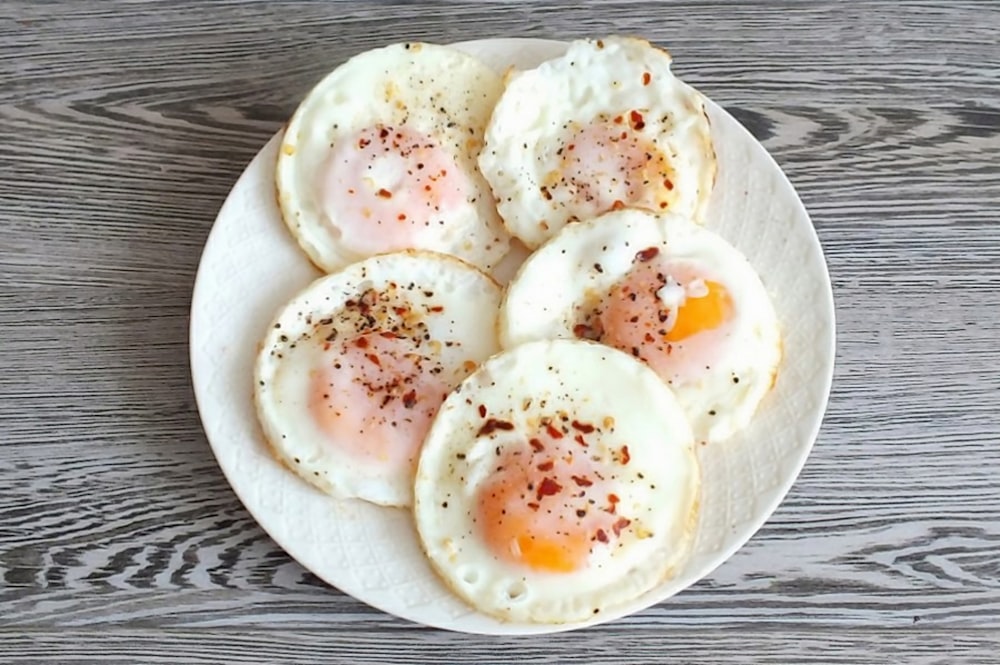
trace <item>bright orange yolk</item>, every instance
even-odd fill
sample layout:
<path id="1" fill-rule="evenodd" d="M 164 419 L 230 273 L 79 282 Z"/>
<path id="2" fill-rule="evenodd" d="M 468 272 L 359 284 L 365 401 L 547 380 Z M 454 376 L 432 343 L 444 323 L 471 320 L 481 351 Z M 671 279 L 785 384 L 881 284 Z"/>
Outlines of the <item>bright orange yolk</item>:
<path id="1" fill-rule="evenodd" d="M 471 186 L 469 179 L 452 154 L 445 150 L 433 139 L 405 126 L 391 127 L 379 125 L 362 130 L 352 138 L 338 142 L 331 150 L 329 158 L 317 175 L 317 200 L 344 244 L 358 253 L 373 254 L 420 246 L 422 238 L 439 232 L 458 207 L 465 205 Z"/>
<path id="2" fill-rule="evenodd" d="M 656 211 L 667 209 L 674 200 L 673 170 L 664 154 L 650 138 L 643 133 L 645 122 L 641 113 L 634 111 L 609 119 L 603 118 L 576 129 L 563 143 L 559 151 L 560 169 L 549 174 L 542 189 L 543 197 L 564 205 L 570 204 L 577 217 L 582 218 L 625 207 L 638 207 Z"/>
<path id="3" fill-rule="evenodd" d="M 587 451 L 592 428 L 577 429 L 561 424 L 559 428 L 549 427 L 525 445 L 514 446 L 497 458 L 496 466 L 488 481 L 479 488 L 477 519 L 488 547 L 498 558 L 542 572 L 567 573 L 584 569 L 593 549 L 612 543 L 631 522 L 617 511 L 618 498 L 605 480 L 613 475 L 614 469 L 596 468 Z"/>
<path id="4" fill-rule="evenodd" d="M 733 302 L 728 290 L 719 282 L 705 278 L 701 270 L 691 264 L 653 260 L 642 261 L 638 259 L 623 281 L 616 285 L 600 304 L 595 336 L 605 343 L 644 360 L 666 381 L 698 376 L 713 364 L 724 343 L 721 337 L 733 315 Z"/>
<path id="5" fill-rule="evenodd" d="M 314 371 L 310 384 L 309 409 L 315 422 L 326 435 L 329 443 L 347 450 L 359 458 L 388 465 L 414 464 L 420 446 L 448 389 L 438 374 L 429 372 L 434 362 L 422 354 L 412 339 L 374 332 L 330 344 L 326 352 L 328 358 L 322 370 Z"/>
<path id="6" fill-rule="evenodd" d="M 668 342 L 676 342 L 692 336 L 701 332 L 715 329 L 722 325 L 729 317 L 732 307 L 728 292 L 722 285 L 714 281 L 704 281 L 707 293 L 699 297 L 689 296 L 677 309 L 676 319 L 672 327 L 664 337 Z"/>

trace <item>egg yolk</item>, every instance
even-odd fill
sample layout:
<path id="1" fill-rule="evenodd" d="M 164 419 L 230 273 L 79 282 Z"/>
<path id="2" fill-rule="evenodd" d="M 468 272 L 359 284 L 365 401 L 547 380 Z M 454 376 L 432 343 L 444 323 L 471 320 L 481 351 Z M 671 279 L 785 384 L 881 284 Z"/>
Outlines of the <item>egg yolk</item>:
<path id="1" fill-rule="evenodd" d="M 414 464 L 421 444 L 448 390 L 434 360 L 417 347 L 413 339 L 386 332 L 370 332 L 327 345 L 325 367 L 313 373 L 310 384 L 309 409 L 315 422 L 326 435 L 328 442 L 368 461 L 391 465 Z"/>
<path id="2" fill-rule="evenodd" d="M 559 169 L 549 174 L 542 189 L 543 197 L 564 205 L 571 203 L 576 217 L 582 218 L 625 207 L 638 207 L 656 211 L 667 209 L 674 201 L 673 171 L 666 157 L 653 141 L 642 132 L 645 122 L 641 113 L 632 111 L 612 118 L 602 118 L 577 128 L 563 141 L 558 153 L 560 160 Z"/>
<path id="3" fill-rule="evenodd" d="M 453 154 L 444 149 L 433 139 L 407 126 L 393 127 L 379 125 L 364 129 L 351 138 L 334 144 L 326 163 L 317 175 L 318 202 L 346 247 L 360 253 L 373 254 L 420 246 L 422 238 L 437 233 L 456 209 L 465 204 L 471 183 Z"/>
<path id="4" fill-rule="evenodd" d="M 618 512 L 618 497 L 608 489 L 613 470 L 598 468 L 588 455 L 589 435 L 568 426 L 549 425 L 524 445 L 514 446 L 497 458 L 495 470 L 478 491 L 478 519 L 487 547 L 499 558 L 540 572 L 568 573 L 585 568 L 593 549 L 614 542 L 632 522 Z"/>
<path id="5" fill-rule="evenodd" d="M 733 300 L 723 283 L 706 278 L 700 267 L 687 263 L 639 259 L 644 253 L 640 252 L 634 265 L 622 281 L 612 288 L 599 307 L 596 336 L 603 342 L 644 360 L 667 382 L 696 378 L 710 368 L 725 345 L 725 334 L 734 315 Z"/>

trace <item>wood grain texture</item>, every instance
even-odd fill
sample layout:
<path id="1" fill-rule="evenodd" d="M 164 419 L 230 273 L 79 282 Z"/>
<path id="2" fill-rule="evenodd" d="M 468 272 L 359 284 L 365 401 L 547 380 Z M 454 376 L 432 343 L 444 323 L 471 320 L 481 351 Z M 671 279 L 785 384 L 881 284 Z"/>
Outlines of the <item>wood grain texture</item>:
<path id="1" fill-rule="evenodd" d="M 597 2 L 593 3 L 140 1 L 90 2 L 9 0 L 0 6 L 0 222 L 0 446 L 0 662 L 310 662 L 315 659 L 399 662 L 586 661 L 1000 663 L 1000 39 L 1000 4 L 984 2 Z M 393 619 L 323 585 L 277 548 L 245 512 L 224 480 L 200 429 L 187 364 L 187 313 L 200 251 L 218 209 L 243 167 L 323 73 L 359 50 L 402 39 L 449 41 L 511 35 L 564 38 L 612 32 L 641 34 L 671 48 L 678 72 L 742 120 L 785 168 L 811 213 L 828 258 L 838 310 L 838 357 L 833 397 L 817 446 L 789 497 L 754 539 L 708 578 L 667 603 L 602 628 L 575 634 L 509 641 L 447 634 Z"/>

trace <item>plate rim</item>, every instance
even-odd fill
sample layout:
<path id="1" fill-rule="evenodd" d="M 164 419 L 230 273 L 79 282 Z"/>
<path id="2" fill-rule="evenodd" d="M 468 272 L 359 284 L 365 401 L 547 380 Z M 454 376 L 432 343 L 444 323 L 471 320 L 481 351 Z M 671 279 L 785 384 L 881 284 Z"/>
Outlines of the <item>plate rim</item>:
<path id="1" fill-rule="evenodd" d="M 237 498 L 257 524 L 291 559 L 341 593 L 382 612 L 406 621 L 435 628 L 474 634 L 495 635 L 518 635 L 549 634 L 590 627 L 621 619 L 654 606 L 705 578 L 727 561 L 758 533 L 785 499 L 797 481 L 817 442 L 828 413 L 833 384 L 836 361 L 836 309 L 828 263 L 812 217 L 788 176 L 774 157 L 752 133 L 720 104 L 702 94 L 706 104 L 715 112 L 724 114 L 759 151 L 780 176 L 781 186 L 788 190 L 803 213 L 809 227 L 809 242 L 820 260 L 824 280 L 822 311 L 828 321 L 829 342 L 821 355 L 825 369 L 821 376 L 822 396 L 809 427 L 808 442 L 801 446 L 796 459 L 789 460 L 791 473 L 778 485 L 745 536 L 738 537 L 727 547 L 718 551 L 710 564 L 696 571 L 690 582 L 650 604 L 618 615 L 569 624 L 512 624 L 484 615 L 504 630 L 477 630 L 428 622 L 398 613 L 396 609 L 346 591 L 325 575 L 306 566 L 294 555 L 295 545 L 277 536 L 240 489 L 242 484 L 232 476 L 208 430 L 203 394 L 205 382 L 197 362 L 199 306 L 206 296 L 206 260 L 221 234 L 219 221 L 223 218 L 235 192 L 251 173 L 251 167 L 265 152 L 276 147 L 284 133 L 287 122 L 269 138 L 246 164 L 227 194 L 215 217 L 200 254 L 189 307 L 188 344 L 188 360 L 195 402 L 201 426 L 217 464 Z M 548 47 L 565 47 L 573 40 L 556 40 L 525 37 L 502 37 L 455 42 L 446 45 L 456 48 L 513 48 L 517 46 L 537 45 Z"/>

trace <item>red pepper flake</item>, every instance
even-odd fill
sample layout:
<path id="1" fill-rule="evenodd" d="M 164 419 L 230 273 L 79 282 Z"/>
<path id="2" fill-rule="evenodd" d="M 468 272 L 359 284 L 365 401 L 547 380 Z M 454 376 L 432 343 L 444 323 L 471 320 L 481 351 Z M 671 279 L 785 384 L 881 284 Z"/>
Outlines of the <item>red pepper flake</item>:
<path id="1" fill-rule="evenodd" d="M 669 178 L 666 178 L 663 183 L 665 187 L 669 190 L 671 190 L 674 188 L 674 184 L 672 182 Z"/>
<path id="2" fill-rule="evenodd" d="M 360 337 L 355 340 L 355 345 L 359 348 L 367 348 L 369 345 L 369 340 L 365 337 Z"/>
<path id="3" fill-rule="evenodd" d="M 367 139 L 363 138 L 360 138 L 358 144 L 359 149 L 361 149 L 365 148 L 369 145 L 371 141 Z"/>
<path id="4" fill-rule="evenodd" d="M 484 404 L 480 404 L 478 408 L 478 410 L 480 417 L 486 418 L 485 417 L 487 413 L 487 409 Z"/>
<path id="5" fill-rule="evenodd" d="M 630 124 L 634 130 L 642 130 L 645 126 L 644 117 L 637 111 L 633 109 L 630 113 Z"/>
<path id="6" fill-rule="evenodd" d="M 477 433 L 477 436 L 486 436 L 497 430 L 509 431 L 514 429 L 514 424 L 510 422 L 500 420 L 490 417 Z"/>
<path id="7" fill-rule="evenodd" d="M 372 353 L 368 353 L 370 354 L 366 354 L 366 358 L 371 362 L 377 366 L 381 366 L 380 360 L 379 360 L 378 356 Z"/>
<path id="8" fill-rule="evenodd" d="M 409 392 L 403 395 L 403 404 L 405 408 L 410 409 L 415 405 L 417 400 L 415 390 L 410 390 Z"/>
<path id="9" fill-rule="evenodd" d="M 406 215 L 402 213 L 401 213 L 397 216 L 397 220 L 400 221 L 405 221 L 406 219 Z"/>
<path id="10" fill-rule="evenodd" d="M 619 498 L 613 493 L 608 495 L 609 506 L 605 511 L 612 515 L 616 514 L 616 505 L 619 501 Z"/>
<path id="11" fill-rule="evenodd" d="M 392 193 L 384 188 L 380 188 L 376 193 L 378 197 L 387 199 L 392 197 Z"/>
<path id="12" fill-rule="evenodd" d="M 380 333 L 379 333 L 382 338 L 389 339 L 396 339 L 397 335 L 394 333 L 390 331 L 384 331 Z"/>
<path id="13" fill-rule="evenodd" d="M 611 210 L 615 211 L 620 210 L 625 208 L 625 203 L 620 200 L 615 200 L 611 206 Z"/>
<path id="14" fill-rule="evenodd" d="M 593 340 L 600 340 L 601 332 L 597 327 L 582 323 L 574 325 L 573 334 L 578 338 Z"/>
<path id="15" fill-rule="evenodd" d="M 409 308 L 404 306 L 393 307 L 393 312 L 400 316 L 404 316 L 409 312 Z"/>
<path id="16" fill-rule="evenodd" d="M 439 305 L 435 305 L 437 306 L 431 306 L 429 309 L 430 312 L 439 313 L 444 311 L 444 307 Z"/>
<path id="17" fill-rule="evenodd" d="M 651 80 L 651 74 L 648 72 L 644 72 L 642 77 L 642 81 L 644 86 L 648 86 L 650 84 Z"/>
<path id="18" fill-rule="evenodd" d="M 575 144 L 570 144 L 567 146 L 567 150 L 571 151 L 575 149 Z"/>
<path id="19" fill-rule="evenodd" d="M 582 423 L 574 419 L 571 424 L 573 428 L 585 434 L 589 434 L 595 430 L 594 426 L 590 424 Z"/>
<path id="20" fill-rule="evenodd" d="M 548 471 L 553 469 L 554 465 L 553 460 L 548 460 L 537 465 L 537 469 L 541 471 Z"/>
<path id="21" fill-rule="evenodd" d="M 531 510 L 536 511 L 540 508 L 539 504 L 534 502 L 530 502 L 526 504 Z"/>
<path id="22" fill-rule="evenodd" d="M 379 134 L 380 138 L 384 139 L 384 138 L 388 137 L 389 134 L 389 130 L 385 128 L 382 128 Z"/>
<path id="23" fill-rule="evenodd" d="M 577 486 L 583 487 L 587 487 L 592 486 L 593 482 L 587 478 L 580 476 L 574 475 L 570 477 L 575 482 Z"/>
<path id="24" fill-rule="evenodd" d="M 622 115 L 618 115 L 613 120 L 615 124 L 622 124 L 624 120 L 623 116 Z"/>
<path id="25" fill-rule="evenodd" d="M 613 493 L 609 493 L 608 498 L 609 503 L 614 504 L 620 502 L 620 499 L 617 495 Z"/>
<path id="26" fill-rule="evenodd" d="M 636 255 L 636 259 L 642 262 L 647 262 L 651 260 L 657 256 L 660 251 L 658 247 L 652 246 L 640 251 Z"/>
<path id="27" fill-rule="evenodd" d="M 661 201 L 663 202 L 660 202 L 659 206 L 661 209 L 665 209 L 668 207 L 668 203 L 665 201 Z"/>
<path id="28" fill-rule="evenodd" d="M 536 493 L 538 501 L 544 496 L 551 496 L 557 494 L 563 489 L 561 485 L 553 479 L 549 477 L 545 477 L 539 485 Z"/>
<path id="29" fill-rule="evenodd" d="M 609 539 L 606 533 L 603 529 L 598 529 L 596 533 L 596 537 L 599 542 L 604 543 L 608 543 Z"/>
<path id="30" fill-rule="evenodd" d="M 574 436 L 574 441 L 575 441 L 580 445 L 583 447 L 587 447 L 588 445 L 584 439 L 582 434 L 578 434 Z"/>
<path id="31" fill-rule="evenodd" d="M 553 196 L 549 190 L 545 185 L 540 188 L 541 193 L 546 200 L 552 200 Z"/>
<path id="32" fill-rule="evenodd" d="M 626 528 L 631 524 L 631 520 L 624 517 L 620 517 L 615 523 L 612 528 L 614 533 L 616 537 L 620 535 L 622 530 Z"/>
<path id="33" fill-rule="evenodd" d="M 563 438 L 564 434 L 550 423 L 546 423 L 545 427 L 548 434 L 554 439 L 559 439 Z"/>
<path id="34" fill-rule="evenodd" d="M 540 440 L 536 438 L 530 438 L 529 443 L 535 452 L 541 452 L 545 449 L 544 446 Z"/>
<path id="35" fill-rule="evenodd" d="M 627 445 L 623 445 L 620 450 L 620 463 L 623 465 L 627 465 L 631 459 L 628 447 Z"/>

